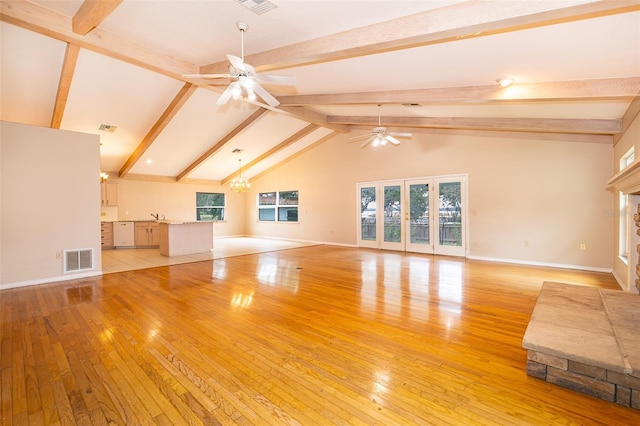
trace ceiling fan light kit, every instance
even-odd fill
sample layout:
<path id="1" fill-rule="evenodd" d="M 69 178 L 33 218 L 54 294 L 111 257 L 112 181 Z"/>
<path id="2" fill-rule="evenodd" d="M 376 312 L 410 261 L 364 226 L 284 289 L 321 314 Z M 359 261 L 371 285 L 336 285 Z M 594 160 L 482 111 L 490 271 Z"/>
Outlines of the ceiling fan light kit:
<path id="1" fill-rule="evenodd" d="M 296 81 L 294 77 L 258 74 L 253 66 L 244 62 L 244 34 L 248 29 L 248 24 L 238 21 L 237 26 L 241 34 L 241 58 L 230 54 L 226 55 L 230 63 L 228 74 L 198 74 L 182 75 L 186 78 L 228 78 L 233 80 L 217 100 L 217 105 L 224 105 L 231 99 L 238 100 L 244 97 L 250 101 L 256 101 L 259 97 L 271 107 L 277 106 L 280 102 L 258 83 L 260 82 L 268 84 L 289 85 L 295 85 Z"/>
<path id="2" fill-rule="evenodd" d="M 361 144 L 360 148 L 364 148 L 370 144 L 374 147 L 383 146 L 388 142 L 397 147 L 401 143 L 396 137 L 405 138 L 413 137 L 411 133 L 390 132 L 387 128 L 381 125 L 380 105 L 378 105 L 378 126 L 374 128 L 370 134 L 357 136 L 349 139 L 354 140 L 366 138 L 365 142 Z"/>

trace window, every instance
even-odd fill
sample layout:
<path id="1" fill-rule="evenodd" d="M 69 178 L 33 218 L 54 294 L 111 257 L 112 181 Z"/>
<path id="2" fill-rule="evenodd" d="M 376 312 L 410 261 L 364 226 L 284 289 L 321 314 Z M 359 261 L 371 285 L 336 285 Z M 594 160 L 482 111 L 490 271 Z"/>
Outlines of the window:
<path id="1" fill-rule="evenodd" d="M 620 170 L 622 170 L 629 166 L 635 159 L 634 151 L 634 147 L 632 147 L 621 157 L 620 162 Z"/>
<path id="2" fill-rule="evenodd" d="M 259 221 L 297 222 L 298 222 L 298 191 L 283 191 L 279 192 L 258 193 L 258 217 Z"/>
<path id="3" fill-rule="evenodd" d="M 196 220 L 201 221 L 220 221 L 224 220 L 225 197 L 225 193 L 214 193 L 196 192 Z"/>
<path id="4" fill-rule="evenodd" d="M 627 224 L 628 202 L 628 195 L 621 192 L 619 194 L 620 221 L 619 224 L 619 256 L 625 259 L 628 257 L 629 247 L 629 239 L 627 231 Z"/>
<path id="5" fill-rule="evenodd" d="M 620 191 L 619 196 L 619 210 L 620 214 L 619 219 L 619 257 L 625 261 L 628 259 L 629 251 L 628 217 L 629 213 L 629 196 Z M 620 170 L 624 169 L 634 162 L 635 158 L 633 145 L 620 159 Z"/>

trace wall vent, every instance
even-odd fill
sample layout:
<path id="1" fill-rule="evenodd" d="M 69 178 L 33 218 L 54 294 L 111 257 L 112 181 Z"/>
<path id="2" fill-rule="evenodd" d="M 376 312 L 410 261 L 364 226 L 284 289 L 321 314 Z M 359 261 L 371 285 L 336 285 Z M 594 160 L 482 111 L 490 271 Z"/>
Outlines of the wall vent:
<path id="1" fill-rule="evenodd" d="M 86 270 L 93 270 L 93 249 L 71 249 L 69 250 L 64 250 L 63 255 L 64 261 L 63 272 L 65 273 L 76 272 Z"/>
<path id="2" fill-rule="evenodd" d="M 237 2 L 256 14 L 260 15 L 269 11 L 273 9 L 277 8 L 277 5 L 267 0 L 236 0 Z"/>

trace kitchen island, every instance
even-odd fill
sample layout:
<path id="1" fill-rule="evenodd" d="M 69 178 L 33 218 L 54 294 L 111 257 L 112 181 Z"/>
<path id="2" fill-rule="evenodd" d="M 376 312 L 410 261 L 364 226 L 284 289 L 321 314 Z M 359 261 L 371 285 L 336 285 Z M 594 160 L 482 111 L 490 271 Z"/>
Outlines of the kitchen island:
<path id="1" fill-rule="evenodd" d="M 160 254 L 166 256 L 174 256 L 208 252 L 213 249 L 213 221 L 167 221 L 159 221 L 160 231 Z"/>

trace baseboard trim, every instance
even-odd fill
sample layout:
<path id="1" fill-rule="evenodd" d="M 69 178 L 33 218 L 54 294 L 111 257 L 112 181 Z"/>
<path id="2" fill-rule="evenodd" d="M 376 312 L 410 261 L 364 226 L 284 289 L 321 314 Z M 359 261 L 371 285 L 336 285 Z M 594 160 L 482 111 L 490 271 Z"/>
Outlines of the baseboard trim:
<path id="1" fill-rule="evenodd" d="M 612 273 L 614 269 L 610 268 L 603 268 L 581 265 L 563 264 L 522 260 L 518 259 L 512 259 L 498 258 L 479 256 L 468 256 L 467 259 L 495 262 L 518 264 L 533 266 L 549 267 L 554 268 L 566 269 L 581 270 L 593 272 Z"/>
<path id="2" fill-rule="evenodd" d="M 93 277 L 102 275 L 102 271 L 93 271 L 89 272 L 74 274 L 67 274 L 63 276 L 52 277 L 35 280 L 30 280 L 18 282 L 4 284 L 0 284 L 0 291 L 2 290 L 23 287 L 35 285 L 47 284 L 59 282 L 64 281 L 68 281 L 85 278 Z"/>

